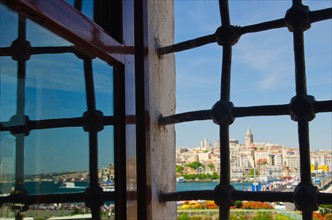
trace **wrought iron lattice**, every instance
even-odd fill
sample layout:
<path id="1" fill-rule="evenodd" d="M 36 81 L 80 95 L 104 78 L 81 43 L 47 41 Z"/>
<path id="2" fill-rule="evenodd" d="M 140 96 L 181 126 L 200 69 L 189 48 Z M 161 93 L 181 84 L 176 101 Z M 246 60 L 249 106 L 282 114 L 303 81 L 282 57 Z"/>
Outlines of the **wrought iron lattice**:
<path id="1" fill-rule="evenodd" d="M 159 55 L 191 49 L 207 44 L 216 42 L 223 47 L 222 67 L 220 89 L 220 100 L 213 106 L 211 110 L 205 110 L 190 112 L 168 116 L 162 116 L 159 120 L 159 125 L 165 125 L 198 120 L 211 120 L 219 126 L 220 146 L 220 184 L 213 190 L 197 191 L 175 192 L 164 192 L 160 194 L 160 200 L 165 202 L 173 201 L 207 199 L 212 200 L 219 206 L 219 215 L 220 219 L 229 219 L 230 215 L 230 206 L 233 205 L 235 200 L 271 201 L 276 201 L 293 202 L 298 210 L 302 211 L 303 219 L 312 219 L 312 215 L 313 211 L 318 209 L 319 204 L 331 204 L 332 193 L 320 193 L 316 187 L 311 183 L 310 160 L 309 127 L 308 122 L 314 119 L 316 112 L 332 112 L 332 100 L 326 101 L 316 101 L 313 96 L 307 94 L 305 65 L 303 32 L 311 27 L 312 23 L 332 18 L 332 8 L 315 11 L 310 11 L 308 7 L 302 4 L 302 0 L 293 0 L 292 6 L 286 13 L 284 18 L 243 27 L 231 25 L 228 4 L 228 0 L 219 0 L 221 21 L 222 25 L 213 34 L 167 46 L 158 48 Z M 301 183 L 295 188 L 294 192 L 247 192 L 236 190 L 230 184 L 229 127 L 237 117 L 258 116 L 272 116 L 274 115 L 290 115 L 292 120 L 297 122 L 298 126 L 298 132 L 300 159 L 300 171 Z M 292 98 L 289 104 L 278 105 L 243 107 L 235 107 L 230 99 L 230 89 L 232 46 L 236 44 L 242 35 L 249 33 L 264 31 L 287 27 L 289 31 L 293 33 L 293 39 L 295 63 L 296 96 Z"/>
<path id="2" fill-rule="evenodd" d="M 0 132 L 4 131 L 8 131 L 16 138 L 15 175 L 15 184 L 13 192 L 9 195 L 0 197 L 0 207 L 5 203 L 11 203 L 13 209 L 17 209 L 16 219 L 23 219 L 21 212 L 28 210 L 30 205 L 43 203 L 48 204 L 56 203 L 81 202 L 91 209 L 93 219 L 101 219 L 100 208 L 106 201 L 116 201 L 116 192 L 103 192 L 98 180 L 98 133 L 104 129 L 104 126 L 115 126 L 115 132 L 119 132 L 116 124 L 123 124 L 123 116 L 120 120 L 117 116 L 123 114 L 123 109 L 119 113 L 119 106 L 115 106 L 115 112 L 114 116 L 104 116 L 102 111 L 97 110 L 94 83 L 94 76 L 92 62 L 95 57 L 90 52 L 82 51 L 81 45 L 53 47 L 33 47 L 28 40 L 26 27 L 27 23 L 27 19 L 25 14 L 19 11 L 18 14 L 18 38 L 12 42 L 11 46 L 0 48 L 0 56 L 5 57 L 10 57 L 17 62 L 17 88 L 16 95 L 17 99 L 16 106 L 16 114 L 8 121 L 0 122 Z M 29 195 L 24 185 L 25 183 L 24 159 L 25 138 L 29 135 L 31 130 L 36 130 L 63 127 L 82 127 L 84 131 L 89 133 L 89 186 L 85 192 L 60 194 Z M 26 102 L 26 66 L 31 56 L 38 54 L 60 54 L 67 53 L 75 54 L 78 59 L 83 60 L 86 93 L 87 111 L 80 117 L 39 120 L 30 120 L 29 116 L 25 114 Z M 120 64 L 114 70 L 114 77 L 119 81 L 117 74 L 123 71 Z M 82 7 L 82 0 L 75 0 L 75 7 L 80 10 Z M 115 102 L 121 98 L 116 90 L 114 93 Z M 117 90 L 124 89 L 120 86 L 114 86 Z M 108 59 L 111 65 L 114 64 L 112 60 Z M 117 137 L 114 142 L 118 142 Z M 122 135 L 118 134 L 119 138 Z M 115 187 L 117 187 L 117 181 Z"/>

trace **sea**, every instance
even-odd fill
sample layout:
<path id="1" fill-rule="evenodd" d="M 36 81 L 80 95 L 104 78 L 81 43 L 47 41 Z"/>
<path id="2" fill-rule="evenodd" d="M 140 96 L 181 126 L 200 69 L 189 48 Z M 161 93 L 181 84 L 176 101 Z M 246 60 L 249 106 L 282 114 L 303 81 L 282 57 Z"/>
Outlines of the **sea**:
<path id="1" fill-rule="evenodd" d="M 84 192 L 88 186 L 88 182 L 75 182 L 75 186 L 67 188 L 62 187 L 62 183 L 58 182 L 46 181 L 39 182 L 25 182 L 25 188 L 29 195 L 46 194 L 54 194 L 67 193 L 80 192 Z M 220 183 L 216 182 L 181 182 L 176 184 L 176 191 L 181 191 L 202 190 L 212 190 Z M 233 187 L 237 190 L 242 190 L 247 191 L 253 184 L 249 182 L 232 182 Z M 8 194 L 12 191 L 13 185 L 8 183 L 0 183 L 0 194 L 4 195 Z"/>

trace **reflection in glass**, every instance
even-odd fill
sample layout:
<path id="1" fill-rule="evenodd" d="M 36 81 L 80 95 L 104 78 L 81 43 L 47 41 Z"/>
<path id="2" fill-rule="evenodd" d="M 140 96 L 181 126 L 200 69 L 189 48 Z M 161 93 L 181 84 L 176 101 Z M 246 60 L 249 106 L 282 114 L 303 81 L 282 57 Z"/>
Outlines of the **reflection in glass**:
<path id="1" fill-rule="evenodd" d="M 31 174 L 31 175 L 51 173 L 71 172 L 75 172 L 88 170 L 88 134 L 81 128 L 56 128 L 58 129 L 35 130 L 31 132 L 29 136 L 26 137 L 25 166 L 26 174 Z M 70 179 L 64 178 L 56 181 L 65 181 Z M 72 178 L 70 175 L 68 178 Z"/>
<path id="2" fill-rule="evenodd" d="M 41 26 L 30 20 L 27 20 L 27 39 L 33 47 L 41 47 L 62 46 L 68 46 L 72 45 L 71 43 L 53 33 Z"/>
<path id="3" fill-rule="evenodd" d="M 79 59 L 73 54 L 44 54 L 42 55 L 35 55 L 27 62 L 26 95 L 26 114 L 32 119 L 43 119 L 69 117 L 80 117 L 86 109 L 84 77 L 83 66 L 83 61 Z"/>
<path id="4" fill-rule="evenodd" d="M 114 91 L 113 74 L 113 67 L 98 58 L 94 60 L 93 61 L 94 80 L 95 86 L 96 101 L 97 109 L 101 111 L 102 111 L 105 116 L 110 116 L 114 114 L 114 96 L 113 89 Z"/>
<path id="5" fill-rule="evenodd" d="M 95 109 L 102 111 L 104 116 L 114 116 L 114 96 L 113 67 L 98 58 L 92 60 L 92 72 L 85 64 L 90 62 L 88 57 L 79 57 L 72 53 L 64 53 L 63 47 L 70 47 L 70 52 L 75 46 L 31 20 L 26 20 L 24 15 L 19 23 L 17 13 L 7 9 L 4 5 L 0 4 L 0 47 L 5 48 L 1 51 L 0 64 L 0 187 L 1 197 L 13 193 L 33 195 L 84 192 L 87 187 L 97 187 L 95 183 L 99 183 L 104 192 L 114 191 L 114 125 L 105 125 L 103 130 L 97 133 L 98 143 L 90 137 L 95 137 L 96 133 L 88 129 L 83 129 L 83 120 L 68 120 L 71 118 L 82 117 L 87 110 L 87 101 L 89 97 L 89 111 Z M 40 211 L 47 210 L 58 211 L 51 215 L 58 216 L 70 215 L 74 213 L 83 213 L 91 216 L 90 209 L 86 207 L 83 199 L 79 203 L 57 204 L 33 204 L 25 214 L 26 217 L 39 218 Z M 0 206 L 0 217 L 13 218 L 19 215 L 20 209 L 16 210 L 16 214 L 8 209 L 12 204 Z M 108 202 L 100 208 L 102 217 L 114 214 L 114 202 Z M 85 76 L 92 74 L 94 85 L 88 90 L 90 94 L 86 95 L 86 81 Z M 83 1 L 83 12 L 87 10 L 92 13 L 92 8 L 93 1 Z M 17 50 L 10 45 L 16 40 L 19 45 L 27 45 L 27 47 L 21 47 Z M 94 211 L 98 212 L 99 207 L 95 207 Z M 11 120 L 12 116 L 16 116 L 16 120 Z M 98 157 L 94 152 L 98 148 Z M 19 208 L 24 204 L 16 204 Z M 95 95 L 96 106 L 94 106 L 94 99 Z M 21 125 L 15 128 L 10 126 Z M 18 31 L 22 36 L 17 36 Z M 98 167 L 93 166 L 98 162 Z"/>
<path id="6" fill-rule="evenodd" d="M 93 20 L 93 5 L 94 1 L 90 0 L 82 0 L 82 10 L 81 12 L 91 20 Z M 76 0 L 67 0 L 68 3 L 74 7 L 74 1 Z"/>
<path id="7" fill-rule="evenodd" d="M 8 132 L 1 132 L 0 135 L 0 195 L 7 194 L 11 193 L 14 185 L 15 167 L 15 137 L 13 136 Z"/>
<path id="8" fill-rule="evenodd" d="M 0 57 L 0 107 L 1 105 L 0 112 L 0 122 L 9 121 L 12 116 L 15 115 L 16 111 L 16 97 L 17 79 L 16 75 L 17 71 L 16 63 L 9 57 Z"/>
<path id="9" fill-rule="evenodd" d="M 17 14 L 2 4 L 0 4 L 0 31 L 1 35 L 0 42 L 0 47 L 9 47 L 12 43 L 17 37 L 18 22 L 18 18 Z"/>

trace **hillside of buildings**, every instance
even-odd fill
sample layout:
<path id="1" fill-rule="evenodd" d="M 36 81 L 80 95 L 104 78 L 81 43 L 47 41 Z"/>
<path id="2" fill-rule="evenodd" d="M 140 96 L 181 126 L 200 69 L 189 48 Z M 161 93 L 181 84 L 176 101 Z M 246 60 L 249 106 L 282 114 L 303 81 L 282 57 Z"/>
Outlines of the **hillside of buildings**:
<path id="1" fill-rule="evenodd" d="M 230 140 L 230 169 L 232 181 L 249 181 L 257 177 L 262 181 L 270 179 L 277 179 L 288 178 L 299 179 L 300 157 L 299 148 L 289 148 L 279 144 L 259 143 L 255 143 L 252 132 L 249 128 L 245 135 L 245 143 L 241 144 L 238 140 Z M 214 179 L 216 174 L 220 172 L 220 159 L 223 155 L 220 155 L 220 142 L 211 143 L 205 138 L 198 147 L 192 148 L 177 148 L 176 153 L 177 176 L 183 176 L 187 177 L 191 175 L 196 177 L 204 175 Z M 311 170 L 314 176 L 323 175 L 332 171 L 332 150 L 311 150 Z"/>

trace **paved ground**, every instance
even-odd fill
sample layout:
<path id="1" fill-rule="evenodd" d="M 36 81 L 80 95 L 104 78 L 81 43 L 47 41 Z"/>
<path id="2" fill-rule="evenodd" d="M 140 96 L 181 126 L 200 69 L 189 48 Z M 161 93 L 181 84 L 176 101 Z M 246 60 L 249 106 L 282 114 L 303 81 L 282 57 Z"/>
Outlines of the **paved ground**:
<path id="1" fill-rule="evenodd" d="M 295 210 L 295 205 L 293 203 L 285 202 L 286 210 L 290 210 L 293 211 Z M 290 189 L 284 189 L 283 192 L 293 192 L 294 190 L 294 188 Z"/>

